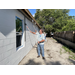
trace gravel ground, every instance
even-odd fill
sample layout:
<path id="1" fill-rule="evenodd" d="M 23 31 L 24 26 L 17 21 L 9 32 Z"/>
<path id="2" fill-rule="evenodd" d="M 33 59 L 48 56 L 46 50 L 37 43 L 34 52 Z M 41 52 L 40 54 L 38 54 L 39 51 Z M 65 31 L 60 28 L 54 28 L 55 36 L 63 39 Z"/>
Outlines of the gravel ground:
<path id="1" fill-rule="evenodd" d="M 45 60 L 42 59 L 42 55 L 41 54 L 39 58 L 36 57 L 38 56 L 37 51 L 37 45 L 35 45 L 32 49 L 22 60 L 19 64 L 20 65 L 74 65 L 75 63 L 75 61 L 71 59 L 69 59 L 69 54 L 67 53 L 65 53 L 65 51 L 62 47 L 63 45 L 62 44 L 57 42 L 57 41 L 52 38 L 47 38 L 47 41 L 45 42 L 44 49 L 45 56 Z"/>

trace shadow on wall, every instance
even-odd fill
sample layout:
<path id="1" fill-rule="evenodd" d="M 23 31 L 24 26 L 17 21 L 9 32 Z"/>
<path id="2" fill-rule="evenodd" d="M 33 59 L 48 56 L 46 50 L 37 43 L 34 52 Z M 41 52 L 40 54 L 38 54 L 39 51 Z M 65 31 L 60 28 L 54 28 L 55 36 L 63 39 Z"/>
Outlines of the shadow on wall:
<path id="1" fill-rule="evenodd" d="M 3 39 L 4 36 L 4 38 L 8 36 L 12 37 L 14 33 L 15 35 L 16 33 L 15 25 L 14 24 L 11 28 L 11 24 L 10 27 L 6 26 L 8 27 L 4 26 L 3 27 L 3 23 L 1 27 L 0 25 L 0 35 Z M 26 31 L 28 31 L 28 35 L 30 39 L 30 33 L 28 29 L 26 27 Z M 13 33 L 12 35 L 10 34 Z M 25 37 L 26 37 L 26 36 L 25 35 Z"/>
<path id="2" fill-rule="evenodd" d="M 2 28 L 0 28 L 0 39 L 4 39 L 9 38 L 16 37 L 16 34 L 14 30 L 16 28 L 13 28 L 13 30 L 10 30 L 10 28 L 6 29 Z M 13 31 L 14 31 L 14 32 L 13 33 Z"/>
<path id="3" fill-rule="evenodd" d="M 15 22 L 15 18 L 16 19 L 14 10 L 10 9 L 0 9 L 0 31 L 1 35 L 0 36 L 2 35 L 4 37 L 5 35 L 5 37 L 9 35 L 11 36 L 10 33 L 12 32 L 16 32 L 15 28 L 16 28 L 15 24 L 16 26 Z M 27 20 L 26 19 L 27 23 L 28 27 L 29 26 L 32 31 L 34 31 L 34 28 L 32 24 L 31 23 L 33 22 L 31 22 Z M 30 24 L 31 24 L 31 25 L 30 26 Z M 26 31 L 27 31 L 27 30 L 26 29 Z M 12 36 L 13 36 L 13 35 L 12 34 Z"/>
<path id="4" fill-rule="evenodd" d="M 10 9 L 0 9 L 0 38 L 2 34 L 2 37 L 5 37 L 9 35 L 11 36 L 10 34 L 11 32 L 15 32 L 15 18 L 13 14 L 13 12 L 12 12 L 13 10 Z M 13 36 L 13 35 L 12 36 Z"/>

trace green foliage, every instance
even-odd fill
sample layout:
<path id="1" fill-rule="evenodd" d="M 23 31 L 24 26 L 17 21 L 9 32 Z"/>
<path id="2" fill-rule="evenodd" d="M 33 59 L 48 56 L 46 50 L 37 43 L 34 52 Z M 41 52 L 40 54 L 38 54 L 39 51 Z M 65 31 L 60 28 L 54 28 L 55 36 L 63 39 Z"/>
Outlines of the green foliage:
<path id="1" fill-rule="evenodd" d="M 75 20 L 73 19 L 69 20 L 67 20 L 67 22 L 66 26 L 64 26 L 62 27 L 62 31 L 71 31 L 75 30 Z"/>
<path id="2" fill-rule="evenodd" d="M 16 18 L 16 32 L 22 32 L 22 20 L 21 20 L 18 18 Z"/>
<path id="3" fill-rule="evenodd" d="M 66 51 L 64 52 L 68 52 L 70 54 L 69 59 L 74 59 L 75 61 L 75 50 L 72 50 L 65 46 L 62 46 L 62 48 Z"/>
<path id="4" fill-rule="evenodd" d="M 46 25 L 45 28 L 47 32 L 50 31 L 48 32 L 52 31 L 53 28 L 52 25 Z"/>
<path id="5" fill-rule="evenodd" d="M 66 31 L 75 30 L 75 19 L 74 15 L 73 17 L 68 15 L 70 10 L 68 9 L 43 9 L 42 11 L 39 9 L 37 9 L 35 15 L 35 17 L 34 17 L 39 24 L 42 28 L 44 27 L 46 32 L 48 33 L 53 32 L 57 32 Z"/>

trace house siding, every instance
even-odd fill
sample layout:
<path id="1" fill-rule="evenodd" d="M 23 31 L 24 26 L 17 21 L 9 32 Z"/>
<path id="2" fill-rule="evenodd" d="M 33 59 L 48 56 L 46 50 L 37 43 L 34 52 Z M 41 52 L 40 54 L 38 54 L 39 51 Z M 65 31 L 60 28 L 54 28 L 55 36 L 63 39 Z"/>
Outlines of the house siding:
<path id="1" fill-rule="evenodd" d="M 35 37 L 37 36 L 29 32 L 27 28 L 26 27 L 26 31 L 25 32 L 25 27 L 24 23 L 25 21 L 28 27 L 29 27 L 31 31 L 35 31 L 34 27 L 33 26 L 34 24 L 25 17 L 22 13 L 15 9 L 0 9 L 0 65 L 16 65 L 22 60 L 24 56 L 26 56 L 27 53 L 32 49 L 36 42 L 36 39 L 34 39 L 34 37 L 37 38 Z M 15 18 L 16 16 L 22 19 L 23 20 L 23 24 L 24 28 L 23 26 L 24 30 L 24 42 L 25 46 L 21 49 L 20 50 L 16 50 L 16 29 Z M 39 29 L 35 24 L 37 31 Z M 25 20 L 24 22 L 24 18 L 26 18 Z"/>

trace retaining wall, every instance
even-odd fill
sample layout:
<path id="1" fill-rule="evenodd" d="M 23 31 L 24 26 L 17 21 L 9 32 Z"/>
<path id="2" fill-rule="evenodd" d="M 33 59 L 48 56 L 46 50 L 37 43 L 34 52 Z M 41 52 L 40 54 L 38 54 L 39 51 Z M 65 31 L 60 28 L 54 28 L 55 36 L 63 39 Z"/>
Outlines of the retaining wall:
<path id="1" fill-rule="evenodd" d="M 55 32 L 54 34 L 54 38 L 65 44 L 70 47 L 74 49 L 75 49 L 75 31 L 65 31 L 63 32 Z"/>
<path id="2" fill-rule="evenodd" d="M 66 31 L 62 32 L 55 32 L 54 35 L 56 37 L 58 37 L 72 42 L 75 43 L 75 31 Z"/>

